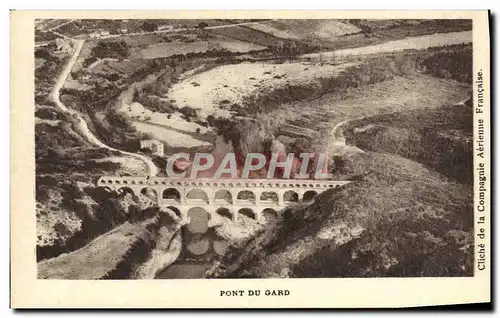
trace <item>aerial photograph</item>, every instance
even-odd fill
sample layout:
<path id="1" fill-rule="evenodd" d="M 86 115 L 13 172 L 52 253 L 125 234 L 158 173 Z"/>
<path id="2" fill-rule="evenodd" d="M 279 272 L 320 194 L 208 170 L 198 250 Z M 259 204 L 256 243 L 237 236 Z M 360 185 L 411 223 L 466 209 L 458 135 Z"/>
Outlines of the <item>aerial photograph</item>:
<path id="1" fill-rule="evenodd" d="M 34 28 L 36 211 L 36 255 L 38 279 L 80 280 L 121 279 L 315 278 L 414 277 L 470 277 L 474 275 L 473 144 L 473 70 L 472 19 L 264 19 L 37 19 Z"/>

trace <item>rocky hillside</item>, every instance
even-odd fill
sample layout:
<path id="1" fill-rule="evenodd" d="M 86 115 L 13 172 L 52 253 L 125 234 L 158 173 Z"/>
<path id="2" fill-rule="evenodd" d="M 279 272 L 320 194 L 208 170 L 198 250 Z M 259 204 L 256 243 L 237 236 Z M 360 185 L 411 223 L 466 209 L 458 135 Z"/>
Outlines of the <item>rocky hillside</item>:
<path id="1" fill-rule="evenodd" d="M 466 104 L 444 106 L 437 109 L 426 109 L 376 116 L 350 122 L 344 134 L 348 143 L 353 144 L 362 149 L 372 151 L 389 153 L 422 163 L 431 169 L 437 171 L 450 178 L 459 182 L 471 184 L 473 180 L 472 126 L 473 117 L 471 99 Z"/>
<path id="2" fill-rule="evenodd" d="M 161 244 L 168 246 L 179 227 L 175 221 L 175 217 L 170 217 L 168 213 L 158 213 L 158 208 L 151 208 L 138 213 L 134 217 L 94 240 L 81 249 L 46 260 L 38 263 L 38 277 L 42 279 L 124 279 L 137 277 L 146 278 L 154 278 L 154 273 L 163 268 L 157 266 L 166 264 L 157 264 L 154 259 L 157 253 L 153 254 L 156 248 L 161 248 Z M 170 263 L 174 261 L 180 251 L 180 246 L 177 246 L 177 253 L 173 250 L 168 253 L 164 252 L 161 256 L 169 255 Z M 144 262 L 149 270 L 144 269 Z"/>
<path id="3" fill-rule="evenodd" d="M 213 272 L 212 277 L 335 277 L 406 276 L 459 276 L 472 274 L 473 248 L 472 217 L 472 192 L 469 187 L 447 180 L 418 163 L 394 155 L 366 152 L 345 157 L 340 173 L 358 180 L 339 190 L 332 190 L 322 193 L 313 205 L 285 211 L 282 218 L 275 228 L 267 230 L 243 248 L 230 250 L 224 261 Z"/>
<path id="4" fill-rule="evenodd" d="M 335 159 L 334 178 L 354 180 L 344 188 L 321 193 L 313 205 L 286 210 L 275 227 L 267 230 L 243 247 L 231 249 L 221 264 L 211 271 L 211 277 L 361 277 L 466 276 L 473 274 L 473 220 L 471 175 L 472 165 L 471 122 L 472 112 L 469 101 L 465 104 L 376 116 L 351 122 L 346 129 L 347 142 L 354 144 L 366 152 L 346 154 Z"/>

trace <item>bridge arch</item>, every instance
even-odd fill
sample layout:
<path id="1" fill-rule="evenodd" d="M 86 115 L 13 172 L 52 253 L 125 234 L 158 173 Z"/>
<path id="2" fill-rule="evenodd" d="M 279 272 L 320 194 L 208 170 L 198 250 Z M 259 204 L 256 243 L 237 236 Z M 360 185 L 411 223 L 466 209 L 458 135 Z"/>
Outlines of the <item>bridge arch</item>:
<path id="1" fill-rule="evenodd" d="M 182 218 L 182 217 L 181 213 L 179 209 L 173 206 L 168 206 L 167 208 L 171 210 L 180 218 Z"/>
<path id="2" fill-rule="evenodd" d="M 158 195 L 156 191 L 153 188 L 149 187 L 145 187 L 141 189 L 140 193 L 145 196 L 152 200 L 158 202 Z"/>
<path id="3" fill-rule="evenodd" d="M 173 188 L 166 188 L 162 193 L 162 199 L 167 200 L 173 200 L 177 202 L 181 202 L 181 195 L 179 191 L 177 189 Z"/>
<path id="4" fill-rule="evenodd" d="M 99 188 L 103 190 L 104 191 L 109 193 L 113 191 L 110 187 L 106 186 L 100 186 Z"/>
<path id="5" fill-rule="evenodd" d="M 200 189 L 192 189 L 186 194 L 186 198 L 188 201 L 203 202 L 207 204 L 209 203 L 209 198 L 206 192 Z"/>
<path id="6" fill-rule="evenodd" d="M 222 201 L 224 203 L 233 204 L 233 198 L 231 192 L 225 189 L 219 189 L 215 194 L 214 199 L 216 202 L 220 202 Z"/>
<path id="7" fill-rule="evenodd" d="M 287 190 L 289 191 L 284 192 L 283 197 L 283 201 L 286 203 L 296 203 L 299 201 L 299 197 L 298 193 L 292 190 Z"/>
<path id="8" fill-rule="evenodd" d="M 254 204 L 256 203 L 256 199 L 255 194 L 251 191 L 247 190 L 243 190 L 237 193 L 237 200 L 242 203 L 249 203 Z"/>
<path id="9" fill-rule="evenodd" d="M 118 193 L 120 194 L 124 194 L 128 193 L 132 195 L 135 195 L 135 193 L 132 188 L 128 187 L 122 187 L 118 189 Z"/>
<path id="10" fill-rule="evenodd" d="M 306 191 L 303 196 L 303 202 L 312 202 L 318 194 L 317 191 L 311 190 L 307 191 Z"/>
<path id="11" fill-rule="evenodd" d="M 263 210 L 261 214 L 264 219 L 267 222 L 265 223 L 276 222 L 278 218 L 278 214 L 277 211 L 271 208 L 267 208 Z"/>
<path id="12" fill-rule="evenodd" d="M 213 249 L 218 255 L 223 256 L 229 246 L 228 243 L 222 240 L 214 240 L 213 243 Z"/>
<path id="13" fill-rule="evenodd" d="M 260 196 L 260 202 L 266 204 L 279 204 L 279 198 L 277 193 L 273 191 L 264 191 Z"/>
<path id="14" fill-rule="evenodd" d="M 256 215 L 253 209 L 249 208 L 240 208 L 242 209 L 238 210 L 238 213 L 243 215 L 247 217 L 255 220 L 256 219 Z"/>
<path id="15" fill-rule="evenodd" d="M 221 207 L 216 210 L 216 214 L 222 217 L 227 218 L 231 220 L 233 219 L 233 216 L 231 212 L 228 208 Z"/>

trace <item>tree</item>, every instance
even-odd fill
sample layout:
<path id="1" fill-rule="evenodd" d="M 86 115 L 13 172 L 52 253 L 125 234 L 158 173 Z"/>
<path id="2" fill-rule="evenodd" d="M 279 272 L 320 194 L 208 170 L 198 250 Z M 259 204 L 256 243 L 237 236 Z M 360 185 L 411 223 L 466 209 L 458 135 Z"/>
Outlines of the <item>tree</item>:
<path id="1" fill-rule="evenodd" d="M 281 54 L 283 52 L 284 46 L 285 45 L 283 41 L 280 40 L 280 41 L 275 42 L 273 46 L 273 50 L 275 54 Z"/>
<path id="2" fill-rule="evenodd" d="M 201 22 L 198 24 L 198 28 L 201 29 L 203 29 L 209 26 L 208 25 L 206 22 Z"/>
<path id="3" fill-rule="evenodd" d="M 50 53 L 47 49 L 41 48 L 43 49 L 37 49 L 35 52 L 35 57 L 38 58 L 42 58 L 48 60 L 54 59 Z"/>
<path id="4" fill-rule="evenodd" d="M 116 73 L 111 73 L 113 74 L 109 74 L 105 77 L 110 81 L 115 82 L 119 79 L 119 75 Z"/>
<path id="5" fill-rule="evenodd" d="M 100 41 L 92 50 L 93 56 L 100 58 L 127 58 L 129 53 L 129 49 L 127 43 L 123 40 L 119 42 L 113 41 Z"/>
<path id="6" fill-rule="evenodd" d="M 297 52 L 297 45 L 295 41 L 292 41 L 289 45 L 289 54 L 292 55 L 296 54 Z"/>
<path id="7" fill-rule="evenodd" d="M 155 23 L 151 22 L 146 22 L 148 21 L 144 22 L 142 26 L 143 30 L 149 32 L 153 32 L 158 30 L 158 26 Z"/>
<path id="8" fill-rule="evenodd" d="M 212 115 L 208 115 L 206 119 L 208 123 L 209 126 L 213 126 L 214 125 L 215 117 Z"/>

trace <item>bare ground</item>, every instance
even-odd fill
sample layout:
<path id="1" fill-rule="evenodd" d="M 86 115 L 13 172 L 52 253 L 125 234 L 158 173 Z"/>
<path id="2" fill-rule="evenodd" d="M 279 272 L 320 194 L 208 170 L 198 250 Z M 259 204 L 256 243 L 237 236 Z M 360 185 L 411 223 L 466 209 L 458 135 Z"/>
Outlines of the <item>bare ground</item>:
<path id="1" fill-rule="evenodd" d="M 138 266 L 141 261 L 140 256 L 146 255 L 149 251 L 148 247 L 154 243 L 155 233 L 155 229 L 158 225 L 158 220 L 156 217 L 139 223 L 131 223 L 127 222 L 98 238 L 81 249 L 38 263 L 38 278 L 43 279 L 97 279 L 118 277 L 127 278 L 128 271 L 124 272 L 122 267 L 131 267 Z M 137 253 L 136 257 L 130 257 L 131 253 Z"/>
<path id="2" fill-rule="evenodd" d="M 467 86 L 452 80 L 439 79 L 426 75 L 417 73 L 412 77 L 397 77 L 391 80 L 365 86 L 361 88 L 348 89 L 340 94 L 329 94 L 313 101 L 289 104 L 284 106 L 285 112 L 294 116 L 286 117 L 299 126 L 313 127 L 316 132 L 316 137 L 313 148 L 326 151 L 331 154 L 341 154 L 345 145 L 335 143 L 334 129 L 335 125 L 343 121 L 382 114 L 414 109 L 439 107 L 445 104 L 455 104 L 468 98 L 471 89 Z M 294 131 L 293 127 L 288 127 L 285 131 Z M 327 149 L 323 148 L 327 145 Z"/>
<path id="3" fill-rule="evenodd" d="M 267 63 L 244 63 L 220 66 L 205 72 L 183 78 L 180 82 L 173 85 L 168 94 L 168 98 L 176 101 L 176 105 L 180 107 L 189 106 L 199 110 L 202 117 L 210 115 L 227 117 L 229 115 L 227 108 L 234 104 L 242 105 L 245 98 L 257 94 L 263 95 L 278 87 L 291 84 L 297 85 L 312 82 L 319 78 L 329 78 L 333 77 L 354 64 L 346 64 L 337 66 L 314 64 L 302 62 L 294 63 L 273 64 Z"/>

